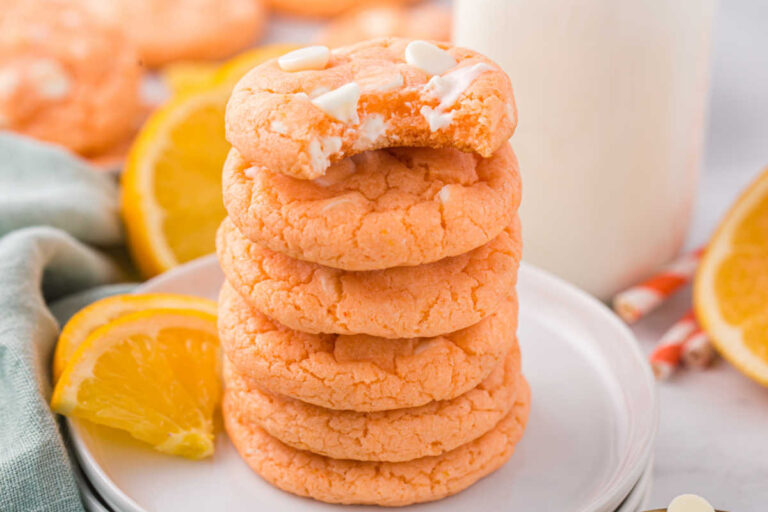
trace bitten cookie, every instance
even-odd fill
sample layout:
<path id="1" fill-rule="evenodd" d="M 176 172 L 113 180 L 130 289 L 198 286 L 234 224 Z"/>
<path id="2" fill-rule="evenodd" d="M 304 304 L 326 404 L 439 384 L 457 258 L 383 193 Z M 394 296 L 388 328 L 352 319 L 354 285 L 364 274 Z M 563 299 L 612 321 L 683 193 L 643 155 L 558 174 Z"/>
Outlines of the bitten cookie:
<path id="1" fill-rule="evenodd" d="M 477 386 L 497 366 L 516 343 L 517 313 L 517 299 L 514 293 L 502 302 L 498 311 L 466 329 L 434 338 L 387 339 L 363 335 L 310 334 L 290 329 L 262 314 L 225 283 L 219 298 L 219 332 L 223 350 L 234 367 L 252 382 L 269 391 L 327 408 L 375 411 L 419 406 L 432 401 L 454 398 Z"/>
<path id="2" fill-rule="evenodd" d="M 103 15 L 125 25 L 136 41 L 143 63 L 152 68 L 179 60 L 219 59 L 230 55 L 253 44 L 263 32 L 267 17 L 265 0 L 87 0 L 93 3 L 100 3 L 99 10 Z"/>
<path id="3" fill-rule="evenodd" d="M 285 491 L 331 503 L 399 506 L 440 499 L 461 491 L 500 467 L 509 459 L 523 434 L 529 413 L 530 391 L 524 380 L 512 411 L 491 430 L 479 438 L 441 455 L 426 457 L 404 462 L 366 462 L 334 459 L 289 447 L 245 419 L 225 394 L 223 405 L 223 414 L 226 428 L 235 447 L 252 469 L 264 479 Z"/>
<path id="4" fill-rule="evenodd" d="M 243 77 L 235 88 L 226 108 L 226 132 L 228 140 L 253 166 L 299 178 L 312 179 L 324 174 L 331 163 L 367 150 L 398 146 L 451 147 L 489 157 L 513 134 L 517 119 L 510 79 L 496 64 L 476 52 L 442 43 L 387 38 L 363 42 L 329 52 L 325 47 L 305 48 L 258 66 Z"/>
<path id="5" fill-rule="evenodd" d="M 388 3 L 394 4 L 401 3 L 411 3 L 416 0 L 267 0 L 270 7 L 280 12 L 299 16 L 312 17 L 329 17 L 338 15 L 348 10 L 362 5 Z"/>
<path id="6" fill-rule="evenodd" d="M 356 9 L 333 19 L 324 27 L 317 42 L 333 48 L 379 37 L 400 37 L 440 41 L 449 41 L 451 36 L 451 17 L 449 9 L 443 5 L 431 3 L 411 7 L 381 4 Z"/>
<path id="7" fill-rule="evenodd" d="M 463 329 L 478 322 L 496 311 L 515 286 L 521 254 L 520 220 L 516 217 L 512 224 L 490 242 L 468 253 L 424 265 L 363 272 L 344 271 L 291 258 L 260 246 L 244 237 L 227 217 L 217 233 L 217 251 L 220 264 L 229 283 L 259 310 L 290 328 L 311 333 L 366 334 L 388 338 L 422 337 L 435 336 Z"/>
<path id="8" fill-rule="evenodd" d="M 477 387 L 454 399 L 429 403 L 419 407 L 376 412 L 339 411 L 327 409 L 264 391 L 248 384 L 247 380 L 233 371 L 229 363 L 225 368 L 226 393 L 230 396 L 231 403 L 247 421 L 252 422 L 280 441 L 295 448 L 338 459 L 397 462 L 442 454 L 477 438 L 491 430 L 511 409 L 520 386 L 520 350 L 515 346 L 504 361 Z"/>
<path id="9" fill-rule="evenodd" d="M 136 50 L 121 29 L 103 20 L 77 2 L 60 0 L 1 0 L 0 8 L 0 129 L 9 130 L 64 146 L 78 153 L 88 156 L 100 153 L 126 138 L 136 128 L 140 114 L 138 89 L 141 72 Z"/>
<path id="10" fill-rule="evenodd" d="M 371 270 L 428 263 L 467 252 L 488 242 L 512 222 L 520 203 L 521 187 L 517 160 L 509 144 L 504 145 L 488 159 L 453 149 L 399 148 L 370 151 L 339 161 L 331 166 L 325 176 L 312 180 L 302 180 L 264 170 L 256 170 L 233 148 L 225 164 L 223 176 L 224 201 L 231 220 L 246 237 L 272 250 L 300 259 L 347 270 Z"/>

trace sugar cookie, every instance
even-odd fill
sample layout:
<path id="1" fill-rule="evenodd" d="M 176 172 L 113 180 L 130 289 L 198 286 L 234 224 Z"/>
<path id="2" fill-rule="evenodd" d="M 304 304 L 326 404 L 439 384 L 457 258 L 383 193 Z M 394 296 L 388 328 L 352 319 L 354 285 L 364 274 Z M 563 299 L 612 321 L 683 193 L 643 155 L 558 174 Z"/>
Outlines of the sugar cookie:
<path id="1" fill-rule="evenodd" d="M 474 325 L 460 331 L 432 338 L 386 339 L 363 335 L 308 334 L 290 329 L 268 318 L 250 305 L 226 283 L 219 297 L 219 332 L 223 350 L 237 371 L 262 388 L 326 408 L 372 411 L 420 406 L 429 402 L 454 398 L 477 386 L 497 366 L 516 343 L 517 301 L 515 294 L 503 301 L 498 311 Z"/>
<path id="2" fill-rule="evenodd" d="M 449 41 L 451 36 L 451 16 L 448 8 L 443 5 L 431 3 L 410 7 L 381 4 L 356 9 L 333 19 L 324 27 L 318 38 L 319 43 L 333 48 L 379 37 L 400 37 L 439 41 Z"/>
<path id="3" fill-rule="evenodd" d="M 2 0 L 0 7 L 0 128 L 64 146 L 78 153 L 89 156 L 102 152 L 126 138 L 136 128 L 141 112 L 139 101 L 139 83 L 141 72 L 135 48 L 121 29 L 103 20 L 76 2 L 60 0 Z"/>
<path id="4" fill-rule="evenodd" d="M 517 160 L 509 144 L 505 144 L 488 159 L 453 149 L 395 148 L 365 152 L 333 164 L 325 176 L 312 180 L 302 180 L 264 170 L 254 171 L 236 150 L 232 150 L 225 164 L 223 176 L 224 201 L 231 220 L 246 237 L 270 249 L 300 259 L 347 270 L 370 270 L 427 263 L 464 253 L 485 244 L 500 233 L 513 220 L 520 202 L 521 188 Z"/>
<path id="5" fill-rule="evenodd" d="M 399 506 L 440 499 L 461 491 L 500 467 L 509 459 L 523 434 L 528 417 L 530 405 L 530 392 L 524 380 L 512 411 L 490 431 L 477 439 L 439 456 L 431 456 L 404 462 L 366 462 L 334 459 L 289 447 L 242 418 L 226 394 L 223 403 L 223 415 L 228 433 L 237 450 L 252 469 L 264 479 L 285 491 L 331 503 Z"/>
<path id="6" fill-rule="evenodd" d="M 244 237 L 227 217 L 217 233 L 217 251 L 220 264 L 230 284 L 260 311 L 290 328 L 311 333 L 364 334 L 389 338 L 436 336 L 468 327 L 496 311 L 515 286 L 521 252 L 520 226 L 517 216 L 512 224 L 490 242 L 468 253 L 424 265 L 363 272 L 344 271 L 291 258 L 262 247 Z"/>
<path id="7" fill-rule="evenodd" d="M 264 0 L 89 0 L 101 4 L 98 8 L 104 16 L 124 24 L 136 41 L 143 63 L 153 68 L 175 61 L 184 60 L 219 59 L 228 56 L 253 44 L 263 32 L 266 24 L 267 12 Z"/>
<path id="8" fill-rule="evenodd" d="M 284 71 L 275 59 L 256 67 L 243 77 L 234 90 L 226 108 L 226 132 L 228 140 L 254 167 L 305 179 L 312 179 L 323 175 L 331 163 L 367 150 L 398 146 L 451 147 L 489 157 L 512 136 L 517 119 L 511 84 L 507 76 L 496 64 L 476 52 L 442 43 L 431 43 L 387 37 L 333 50 L 325 70 Z M 430 75 L 439 70 L 441 75 Z"/>
<path id="9" fill-rule="evenodd" d="M 271 8 L 283 13 L 288 14 L 307 17 L 329 17 L 336 16 L 351 9 L 362 5 L 379 4 L 383 2 L 394 4 L 407 2 L 411 3 L 417 0 L 267 0 Z"/>
<path id="10" fill-rule="evenodd" d="M 442 454 L 477 438 L 491 430 L 511 409 L 520 386 L 520 353 L 516 346 L 505 359 L 479 386 L 451 400 L 434 402 L 418 407 L 377 412 L 340 411 L 327 409 L 261 390 L 233 371 L 230 363 L 225 369 L 226 393 L 241 416 L 289 446 L 338 459 L 398 462 Z"/>

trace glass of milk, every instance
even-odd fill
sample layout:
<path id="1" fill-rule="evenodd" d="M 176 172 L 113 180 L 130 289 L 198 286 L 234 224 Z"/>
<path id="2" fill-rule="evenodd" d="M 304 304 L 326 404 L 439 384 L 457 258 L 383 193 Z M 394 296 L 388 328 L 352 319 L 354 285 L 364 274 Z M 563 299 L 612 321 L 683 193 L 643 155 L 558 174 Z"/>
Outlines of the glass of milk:
<path id="1" fill-rule="evenodd" d="M 716 0 L 454 0 L 454 39 L 457 44 L 483 52 L 500 64 L 512 79 L 521 121 L 512 142 L 521 163 L 524 189 L 522 216 L 526 260 L 554 272 L 603 299 L 649 275 L 679 251 L 686 235 L 695 191 L 704 130 L 708 82 L 710 37 Z"/>

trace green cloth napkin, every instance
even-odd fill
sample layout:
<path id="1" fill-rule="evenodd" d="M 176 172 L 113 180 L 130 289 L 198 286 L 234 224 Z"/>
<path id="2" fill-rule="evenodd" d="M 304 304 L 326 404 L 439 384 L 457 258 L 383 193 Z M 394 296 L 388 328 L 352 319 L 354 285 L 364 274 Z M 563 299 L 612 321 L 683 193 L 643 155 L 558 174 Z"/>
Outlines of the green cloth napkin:
<path id="1" fill-rule="evenodd" d="M 48 407 L 51 390 L 50 361 L 61 322 L 90 301 L 125 288 L 93 288 L 123 279 L 122 270 L 114 261 L 86 244 L 107 248 L 121 244 L 123 235 L 118 210 L 118 191 L 114 178 L 91 169 L 88 164 L 63 150 L 3 132 L 0 136 L 0 314 L 0 488 L 0 510 L 4 512 L 58 511 L 71 512 L 84 510 L 57 420 Z M 58 320 L 51 311 L 49 303 L 77 293 L 57 305 Z"/>

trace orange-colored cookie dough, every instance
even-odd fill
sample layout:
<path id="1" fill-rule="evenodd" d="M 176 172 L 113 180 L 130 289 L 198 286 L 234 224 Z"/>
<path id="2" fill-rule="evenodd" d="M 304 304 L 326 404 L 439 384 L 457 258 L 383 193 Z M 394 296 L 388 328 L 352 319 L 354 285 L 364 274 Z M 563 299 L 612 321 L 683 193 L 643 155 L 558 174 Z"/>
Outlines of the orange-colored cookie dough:
<path id="1" fill-rule="evenodd" d="M 395 148 L 364 152 L 331 165 L 325 176 L 312 180 L 302 180 L 264 170 L 254 170 L 233 148 L 225 164 L 223 177 L 224 201 L 231 220 L 246 237 L 272 250 L 300 259 L 347 270 L 371 270 L 422 264 L 465 253 L 486 243 L 499 234 L 513 220 L 520 202 L 521 188 L 517 160 L 509 144 L 505 144 L 488 159 L 449 148 Z"/>
<path id="2" fill-rule="evenodd" d="M 260 37 L 266 24 L 267 12 L 264 0 L 88 0 L 103 4 L 97 7 L 103 15 L 124 24 L 136 41 L 143 63 L 153 68 L 178 60 L 220 59 L 250 46 Z"/>
<path id="3" fill-rule="evenodd" d="M 228 218 L 223 222 L 217 235 L 217 251 L 220 264 L 230 284 L 260 311 L 290 328 L 312 333 L 366 334 L 388 338 L 420 337 L 435 336 L 466 328 L 495 312 L 514 287 L 521 255 L 521 236 L 518 217 L 491 242 L 465 254 L 414 267 L 398 267 L 382 270 L 357 272 L 340 270 L 291 258 L 260 246 L 244 237 Z"/>
<path id="4" fill-rule="evenodd" d="M 395 4 L 408 2 L 411 3 L 417 0 L 267 0 L 271 8 L 283 13 L 300 16 L 309 17 L 329 17 L 338 15 L 353 8 L 364 5 L 387 3 Z"/>
<path id="5" fill-rule="evenodd" d="M 226 137 L 252 166 L 304 179 L 312 179 L 324 175 L 331 163 L 367 150 L 403 146 L 451 147 L 489 157 L 505 143 L 513 133 L 517 120 L 510 79 L 496 64 L 476 52 L 442 43 L 386 38 L 360 43 L 328 52 L 327 48 L 316 47 L 266 62 L 250 71 L 235 87 L 226 110 Z"/>
<path id="6" fill-rule="evenodd" d="M 0 129 L 15 131 L 38 139 L 64 146 L 78 153 L 89 156 L 102 152 L 124 139 L 136 128 L 141 112 L 139 101 L 139 83 L 141 72 L 135 47 L 120 28 L 105 21 L 77 2 L 70 0 L 0 0 Z"/>
<path id="7" fill-rule="evenodd" d="M 226 283 L 219 297 L 219 332 L 223 350 L 232 364 L 253 383 L 271 392 L 291 397 L 326 408 L 376 411 L 419 406 L 432 401 L 454 398 L 477 386 L 516 344 L 515 333 L 517 326 L 517 300 L 514 294 L 502 302 L 498 311 L 474 325 L 460 331 L 432 338 L 386 339 L 363 335 L 310 334 L 290 329 L 267 317 L 250 305 Z"/>
<path id="8" fill-rule="evenodd" d="M 368 504 L 399 506 L 440 499 L 461 491 L 500 467 L 509 459 L 523 434 L 529 413 L 530 391 L 524 379 L 512 411 L 491 430 L 477 439 L 438 456 L 430 456 L 404 462 L 382 462 L 339 460 L 289 447 L 242 417 L 233 405 L 231 398 L 225 395 L 223 403 L 223 414 L 226 428 L 235 447 L 252 469 L 264 479 L 283 490 L 329 503 Z"/>
<path id="9" fill-rule="evenodd" d="M 429 403 L 419 407 L 376 412 L 341 411 L 324 408 L 261 390 L 233 371 L 229 363 L 225 369 L 226 393 L 230 396 L 232 407 L 238 410 L 240 417 L 257 425 L 282 442 L 295 448 L 338 459 L 397 462 L 442 454 L 477 438 L 491 430 L 511 409 L 520 386 L 520 353 L 515 345 L 503 364 L 499 365 L 479 386 L 454 399 Z"/>
<path id="10" fill-rule="evenodd" d="M 451 17 L 449 9 L 443 5 L 428 3 L 411 7 L 381 4 L 356 9 L 331 20 L 323 29 L 318 39 L 319 44 L 323 44 L 332 48 L 380 37 L 400 37 L 439 41 L 449 41 L 451 36 Z"/>

